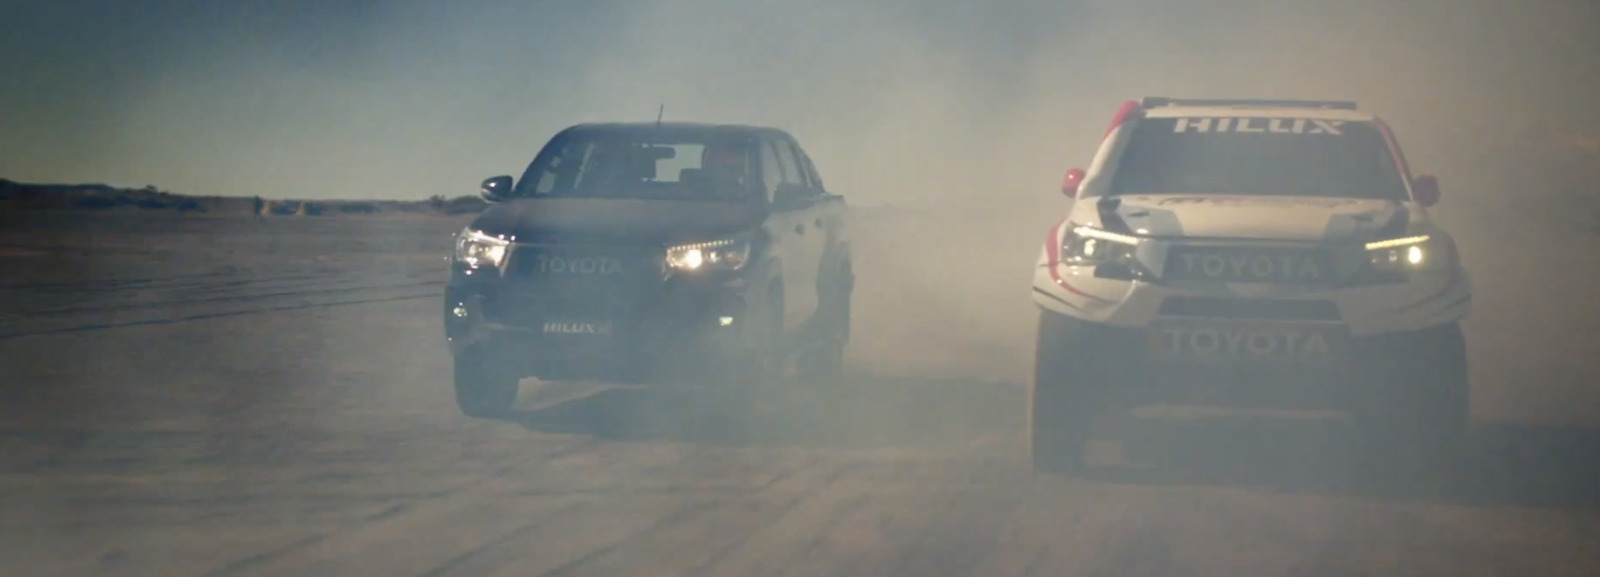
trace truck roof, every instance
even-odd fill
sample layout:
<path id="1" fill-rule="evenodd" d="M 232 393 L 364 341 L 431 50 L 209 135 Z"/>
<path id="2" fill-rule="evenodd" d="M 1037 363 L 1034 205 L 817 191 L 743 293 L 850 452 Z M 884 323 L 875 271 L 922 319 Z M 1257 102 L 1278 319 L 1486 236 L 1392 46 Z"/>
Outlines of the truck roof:
<path id="1" fill-rule="evenodd" d="M 1247 116 L 1265 118 L 1293 118 L 1335 120 L 1358 122 L 1372 122 L 1375 115 L 1358 111 L 1325 109 L 1246 107 L 1165 107 L 1146 110 L 1146 118 L 1200 117 L 1228 117 Z"/>
<path id="2" fill-rule="evenodd" d="M 690 122 L 658 122 L 641 121 L 639 122 L 589 122 L 573 125 L 566 131 L 583 132 L 642 132 L 656 130 L 676 134 L 690 133 L 735 135 L 744 134 L 788 134 L 783 130 L 767 126 L 724 123 Z"/>
<path id="3" fill-rule="evenodd" d="M 1247 99 L 1193 99 L 1162 97 L 1146 97 L 1139 103 L 1145 116 L 1151 118 L 1248 116 L 1266 118 L 1296 118 L 1338 120 L 1357 122 L 1369 122 L 1375 120 L 1375 115 L 1360 110 L 1355 102 L 1349 101 L 1281 100 Z"/>

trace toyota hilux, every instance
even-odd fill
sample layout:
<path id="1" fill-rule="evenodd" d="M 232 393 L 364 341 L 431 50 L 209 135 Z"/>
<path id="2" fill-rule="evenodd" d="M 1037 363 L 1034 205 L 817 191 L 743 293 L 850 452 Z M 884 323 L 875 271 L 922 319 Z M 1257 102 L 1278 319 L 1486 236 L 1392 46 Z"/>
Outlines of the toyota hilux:
<path id="1" fill-rule="evenodd" d="M 457 235 L 443 302 L 444 332 L 453 358 L 455 395 L 460 411 L 471 417 L 504 415 L 514 403 L 521 377 L 630 383 L 667 382 L 737 383 L 797 374 L 820 376 L 838 372 L 849 333 L 853 278 L 843 196 L 828 192 L 808 154 L 790 133 L 776 128 L 723 123 L 583 123 L 560 130 L 539 150 L 519 179 L 499 175 L 482 181 L 481 194 L 491 204 Z"/>
<path id="2" fill-rule="evenodd" d="M 1435 176 L 1412 174 L 1396 138 L 1383 120 L 1347 101 L 1149 98 L 1122 103 L 1088 168 L 1067 170 L 1060 191 L 1071 200 L 1066 216 L 1048 231 L 1033 272 L 1032 301 L 1040 308 L 1035 364 L 1029 404 L 1031 456 L 1036 471 L 1065 471 L 1080 466 L 1093 419 L 1139 405 L 1202 405 L 1255 409 L 1319 409 L 1345 412 L 1380 444 L 1424 457 L 1445 452 L 1469 425 L 1466 345 L 1459 322 L 1468 314 L 1472 290 L 1453 240 L 1428 214 L 1441 195 Z"/>

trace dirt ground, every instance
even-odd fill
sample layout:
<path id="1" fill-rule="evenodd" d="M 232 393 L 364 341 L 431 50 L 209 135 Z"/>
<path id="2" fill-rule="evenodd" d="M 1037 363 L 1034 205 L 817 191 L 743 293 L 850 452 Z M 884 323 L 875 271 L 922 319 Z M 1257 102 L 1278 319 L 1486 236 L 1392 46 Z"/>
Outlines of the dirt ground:
<path id="1" fill-rule="evenodd" d="M 1045 223 L 980 222 L 994 234 L 974 243 L 934 216 L 880 217 L 858 225 L 856 336 L 849 354 L 852 386 L 823 390 L 768 386 L 732 393 L 525 382 L 514 422 L 467 420 L 453 407 L 439 298 L 450 237 L 469 217 L 301 218 L 110 216 L 12 212 L 0 219 L 0 576 L 463 575 L 571 576 L 942 575 L 1319 575 L 1598 575 L 1600 566 L 1600 364 L 1595 354 L 1599 239 L 1575 231 L 1508 226 L 1490 219 L 1450 218 L 1477 284 L 1474 315 L 1466 324 L 1471 349 L 1475 429 L 1469 453 L 1445 475 L 1421 479 L 1363 465 L 1345 447 L 1343 421 L 1244 416 L 1153 419 L 1095 450 L 1100 468 L 1086 479 L 1040 478 L 1024 467 L 1024 380 L 1032 354 L 1028 274 Z"/>

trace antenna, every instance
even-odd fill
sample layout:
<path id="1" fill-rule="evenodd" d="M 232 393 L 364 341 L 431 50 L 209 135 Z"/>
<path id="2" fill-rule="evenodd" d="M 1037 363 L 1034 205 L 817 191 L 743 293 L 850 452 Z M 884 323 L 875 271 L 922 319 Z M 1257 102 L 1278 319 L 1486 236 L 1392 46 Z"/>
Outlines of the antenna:
<path id="1" fill-rule="evenodd" d="M 661 124 L 664 113 L 664 103 L 661 103 L 658 112 L 658 116 L 656 124 L 659 128 L 660 123 Z"/>

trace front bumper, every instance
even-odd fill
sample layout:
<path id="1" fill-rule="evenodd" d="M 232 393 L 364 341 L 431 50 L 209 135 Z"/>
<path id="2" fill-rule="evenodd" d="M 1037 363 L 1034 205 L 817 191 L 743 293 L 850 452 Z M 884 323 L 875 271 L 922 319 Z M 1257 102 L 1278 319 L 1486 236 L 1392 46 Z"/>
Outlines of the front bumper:
<path id="1" fill-rule="evenodd" d="M 493 357 L 512 363 L 524 374 L 546 378 L 584 379 L 591 378 L 633 382 L 647 378 L 663 361 L 682 360 L 692 363 L 708 363 L 738 353 L 748 307 L 743 280 L 735 277 L 692 278 L 678 277 L 611 287 L 555 287 L 488 279 L 466 279 L 459 275 L 446 287 L 443 310 L 444 333 L 453 356 L 471 349 L 491 352 Z"/>
<path id="2" fill-rule="evenodd" d="M 1353 335 L 1338 325 L 1280 323 L 1275 326 L 1293 331 L 1314 328 L 1326 339 L 1324 355 L 1258 355 L 1252 350 L 1249 335 L 1235 343 L 1237 350 L 1229 351 L 1225 339 L 1212 339 L 1211 346 L 1164 347 L 1156 341 L 1163 336 L 1158 330 L 1122 327 L 1075 320 L 1067 326 L 1084 333 L 1079 342 L 1092 343 L 1093 351 L 1078 362 L 1108 370 L 1104 384 L 1110 401 L 1126 406 L 1160 404 L 1223 407 L 1242 409 L 1321 410 L 1357 411 L 1375 398 L 1395 398 L 1408 383 L 1395 381 L 1389 373 L 1398 365 L 1413 361 L 1424 351 L 1430 331 L 1412 331 L 1363 336 Z M 1224 328 L 1231 326 L 1272 327 L 1273 323 L 1210 322 L 1192 325 Z M 1039 350 L 1040 355 L 1082 355 L 1087 351 Z M 1171 347 L 1188 349 L 1171 355 Z"/>
<path id="3" fill-rule="evenodd" d="M 1471 280 L 1463 269 L 1413 275 L 1407 282 L 1326 288 L 1265 284 L 1162 284 L 1095 277 L 1093 267 L 1052 264 L 1042 257 L 1035 269 L 1032 299 L 1043 309 L 1087 321 L 1125 328 L 1153 328 L 1166 322 L 1216 320 L 1338 324 L 1354 336 L 1413 331 L 1466 318 L 1470 308 Z"/>

